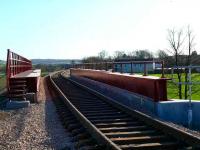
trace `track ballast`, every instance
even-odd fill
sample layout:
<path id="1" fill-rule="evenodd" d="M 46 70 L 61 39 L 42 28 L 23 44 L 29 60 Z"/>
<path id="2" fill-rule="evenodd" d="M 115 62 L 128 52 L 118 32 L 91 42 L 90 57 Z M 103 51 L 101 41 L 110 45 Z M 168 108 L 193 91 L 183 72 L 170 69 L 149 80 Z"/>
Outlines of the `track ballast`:
<path id="1" fill-rule="evenodd" d="M 56 86 L 56 88 L 59 92 L 63 94 L 63 101 L 77 118 L 81 122 L 91 135 L 99 144 L 109 149 L 173 149 L 193 149 L 197 146 L 199 141 L 195 137 L 187 138 L 191 136 L 186 134 L 186 137 L 182 137 L 183 133 L 175 133 L 179 132 L 174 129 L 169 129 L 169 134 L 166 133 L 166 130 L 168 130 L 169 126 L 165 128 L 159 127 L 160 126 L 154 123 L 157 121 L 151 121 L 152 117 L 148 117 L 145 121 L 145 114 L 143 118 L 134 114 L 133 116 L 131 111 L 126 109 L 126 107 L 110 102 L 104 97 L 102 97 L 97 94 L 92 92 L 92 90 L 85 89 L 83 85 L 79 84 L 64 76 L 60 73 L 56 73 L 50 77 Z M 183 140 L 188 139 L 188 142 Z M 181 140 L 179 137 L 181 136 Z"/>

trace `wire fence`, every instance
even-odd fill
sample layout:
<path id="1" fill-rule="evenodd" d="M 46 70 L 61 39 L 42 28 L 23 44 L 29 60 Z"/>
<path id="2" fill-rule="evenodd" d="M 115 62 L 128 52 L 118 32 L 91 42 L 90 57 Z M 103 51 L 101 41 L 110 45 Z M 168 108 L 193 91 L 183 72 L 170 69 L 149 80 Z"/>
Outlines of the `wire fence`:
<path id="1" fill-rule="evenodd" d="M 102 70 L 115 72 L 126 73 L 134 74 L 135 73 L 143 73 L 144 76 L 147 76 L 149 72 L 154 70 L 156 69 L 160 69 L 161 71 L 161 77 L 164 78 L 164 61 L 127 61 L 125 62 L 109 62 L 91 63 L 73 64 L 72 63 L 71 68 L 87 69 Z"/>

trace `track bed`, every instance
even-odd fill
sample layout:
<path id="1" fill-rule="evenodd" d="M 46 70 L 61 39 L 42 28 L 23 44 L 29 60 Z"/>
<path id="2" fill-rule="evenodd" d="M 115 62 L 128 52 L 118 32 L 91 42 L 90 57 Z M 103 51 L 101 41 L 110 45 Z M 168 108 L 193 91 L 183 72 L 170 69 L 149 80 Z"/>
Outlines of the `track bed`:
<path id="1" fill-rule="evenodd" d="M 53 81 L 65 96 L 67 102 L 68 100 L 77 112 L 78 111 L 79 115 L 83 116 L 82 123 L 84 123 L 84 118 L 87 122 L 86 129 L 90 126 L 94 131 L 89 131 L 93 137 L 97 140 L 97 143 L 102 144 L 111 149 L 124 149 L 122 150 L 131 149 L 190 149 L 194 148 L 194 143 L 188 144 L 182 138 L 181 140 L 175 135 L 170 134 L 166 134 L 165 127 L 163 130 L 155 125 L 149 124 L 145 121 L 141 117 L 136 115 L 132 115 L 122 106 L 115 105 L 109 102 L 104 98 L 85 89 L 76 83 L 64 77 L 59 73 L 52 75 Z M 90 130 L 90 128 L 87 129 Z"/>

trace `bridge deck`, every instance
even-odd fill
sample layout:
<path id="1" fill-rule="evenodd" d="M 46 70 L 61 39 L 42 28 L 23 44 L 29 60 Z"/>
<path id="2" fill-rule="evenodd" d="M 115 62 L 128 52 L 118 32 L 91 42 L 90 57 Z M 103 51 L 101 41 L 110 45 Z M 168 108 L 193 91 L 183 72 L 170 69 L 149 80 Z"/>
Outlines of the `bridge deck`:
<path id="1" fill-rule="evenodd" d="M 41 73 L 41 70 L 39 69 L 35 69 L 37 70 L 28 70 L 15 75 L 10 78 L 31 78 L 40 77 Z"/>

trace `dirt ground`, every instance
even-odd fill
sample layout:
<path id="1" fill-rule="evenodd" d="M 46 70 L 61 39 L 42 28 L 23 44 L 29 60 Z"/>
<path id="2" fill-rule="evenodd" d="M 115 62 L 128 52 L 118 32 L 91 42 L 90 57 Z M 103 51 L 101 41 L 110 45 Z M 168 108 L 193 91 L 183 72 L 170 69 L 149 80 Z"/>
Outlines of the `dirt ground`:
<path id="1" fill-rule="evenodd" d="M 57 114 L 54 104 L 52 100 L 53 98 L 49 92 L 47 83 L 46 78 L 42 77 L 41 76 L 38 97 L 38 103 L 34 103 L 29 106 L 31 107 L 16 110 L 2 111 L 0 109 L 0 150 L 14 150 L 45 149 L 68 149 L 71 145 L 69 134 L 64 128 L 61 123 Z"/>

